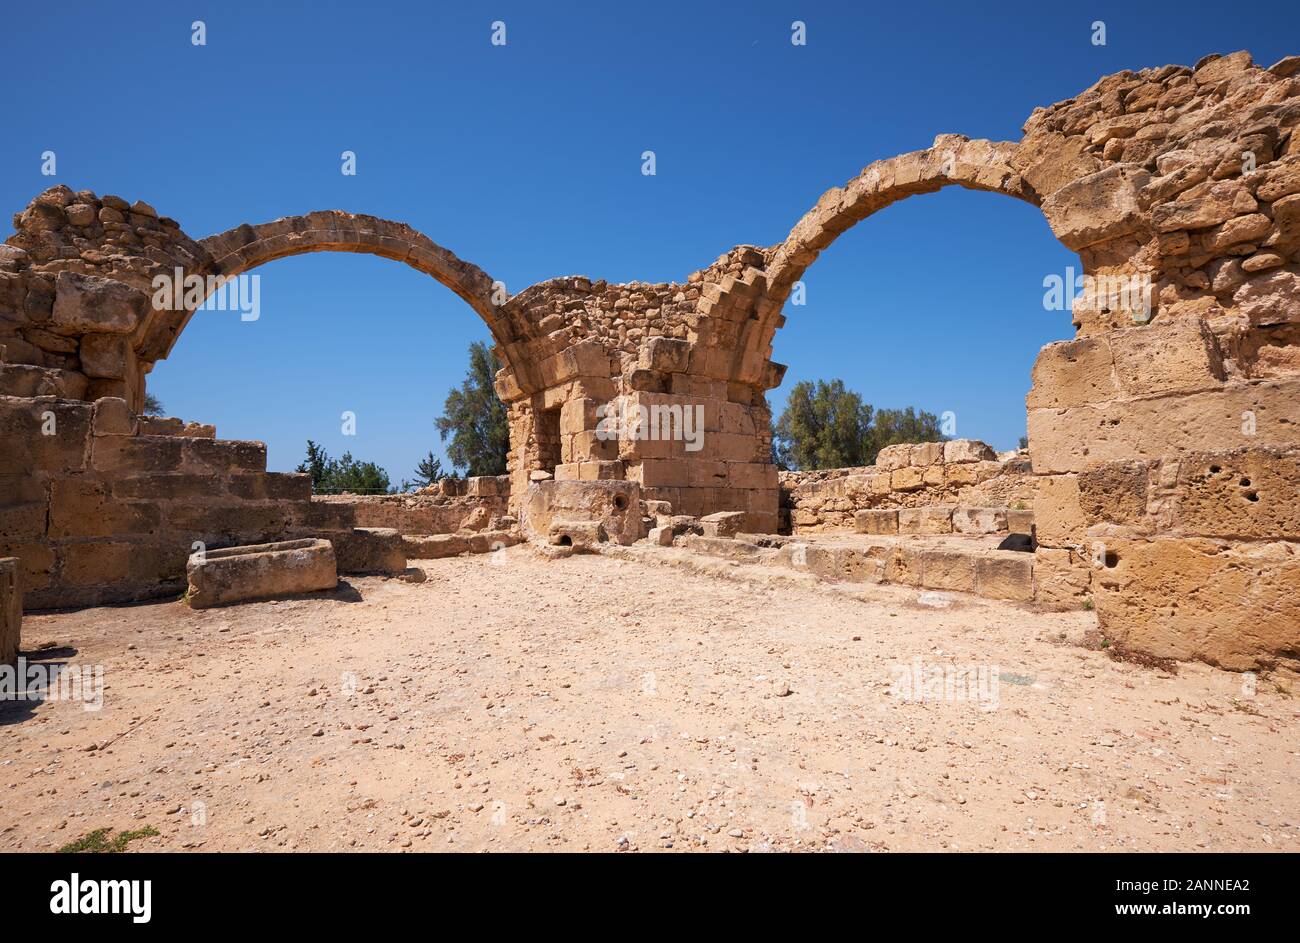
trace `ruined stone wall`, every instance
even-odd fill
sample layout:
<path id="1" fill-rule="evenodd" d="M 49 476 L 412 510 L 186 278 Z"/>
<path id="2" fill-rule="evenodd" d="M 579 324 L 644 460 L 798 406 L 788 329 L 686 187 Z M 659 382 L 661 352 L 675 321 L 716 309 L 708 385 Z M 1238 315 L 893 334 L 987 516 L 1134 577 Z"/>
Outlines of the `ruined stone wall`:
<path id="1" fill-rule="evenodd" d="M 770 456 L 768 390 L 779 386 L 786 368 L 771 359 L 786 299 L 818 254 L 855 223 L 899 200 L 955 185 L 1019 199 L 1041 208 L 1058 240 L 1079 254 L 1086 280 L 1072 312 L 1077 338 L 1044 348 L 1035 365 L 1027 407 L 1037 521 L 1050 520 L 1078 475 L 1112 462 L 1169 460 L 1209 449 L 1294 450 L 1300 443 L 1300 57 L 1259 68 L 1245 52 L 1106 77 L 1080 95 L 1032 113 L 1018 142 L 982 141 L 944 133 L 927 149 L 874 162 L 846 184 L 827 191 L 776 247 L 739 246 L 681 283 L 615 285 L 582 277 L 555 278 L 510 295 L 485 273 L 404 224 L 332 210 L 245 226 L 196 241 L 146 204 L 55 186 L 15 217 L 16 232 L 0 250 L 0 392 L 29 412 L 43 395 L 87 429 L 99 397 L 118 397 L 138 409 L 151 366 L 170 352 L 194 310 L 153 304 L 152 279 L 161 272 L 233 277 L 279 257 L 314 251 L 367 251 L 413 266 L 456 292 L 485 321 L 503 364 L 496 385 L 511 419 L 510 502 L 516 510 L 534 479 L 630 480 L 680 513 L 744 510 L 749 531 L 776 530 L 780 490 Z M 127 544 L 164 543 L 192 528 L 173 525 L 182 504 L 159 504 L 156 529 L 138 534 L 149 518 L 108 517 L 102 537 L 41 533 L 17 508 L 53 501 L 66 456 L 22 426 L 10 451 L 29 463 L 0 482 L 0 513 L 20 522 L 29 559 L 45 554 L 37 579 L 76 582 L 82 540 L 107 540 L 121 528 Z M 705 435 L 698 450 L 680 439 L 601 437 L 598 409 L 617 399 L 636 407 L 703 408 Z M 1040 528 L 1039 570 L 1059 574 L 1061 604 L 1077 604 L 1094 582 L 1074 558 L 1088 528 L 1077 518 Z M 124 470 L 95 466 L 94 436 L 87 431 L 80 475 L 112 492 Z M 1160 589 L 1157 568 L 1133 568 L 1122 592 L 1130 599 Z M 1096 595 L 1102 621 L 1121 618 L 1119 595 Z M 226 492 L 224 499 L 279 521 L 257 498 Z M 1273 534 L 1286 533 L 1282 508 L 1269 507 Z M 142 457 L 168 447 L 146 445 Z"/>
<path id="2" fill-rule="evenodd" d="M 25 609 L 85 606 L 178 594 L 184 590 L 186 560 L 195 550 L 266 542 L 286 537 L 319 536 L 334 541 L 344 573 L 354 560 L 362 560 L 370 542 L 350 506 L 313 501 L 309 475 L 267 472 L 264 443 L 215 439 L 213 427 L 133 414 L 121 398 L 102 398 L 93 404 L 54 397 L 27 398 L 0 396 L 0 556 L 19 558 L 19 584 Z"/>
<path id="3" fill-rule="evenodd" d="M 1242 449 L 1185 453 L 1146 461 L 1116 462 L 1053 478 L 1050 511 L 1038 524 L 1040 539 L 1071 549 L 1054 550 L 1049 566 L 1056 569 L 1054 590 L 1061 596 L 1091 594 L 1095 597 L 1102 633 L 1115 644 L 1165 657 L 1202 660 L 1235 669 L 1277 666 L 1300 668 L 1300 514 L 1296 501 L 1300 476 L 1300 449 Z M 1037 569 L 1051 585 L 1040 553 Z"/>
<path id="4" fill-rule="evenodd" d="M 348 508 L 356 527 L 391 528 L 404 535 L 426 535 L 449 534 L 464 530 L 508 529 L 512 524 L 503 522 L 509 515 L 509 476 L 489 476 L 464 479 L 443 479 L 424 491 L 408 494 L 374 495 L 315 495 L 312 502 Z"/>
<path id="5" fill-rule="evenodd" d="M 943 507 L 1031 509 L 1036 485 L 1027 454 L 1014 453 L 1001 460 L 990 446 L 976 440 L 953 441 L 890 446 L 881 450 L 874 465 L 867 467 L 780 473 L 783 510 L 789 533 L 854 532 L 856 513 L 862 510 Z"/>

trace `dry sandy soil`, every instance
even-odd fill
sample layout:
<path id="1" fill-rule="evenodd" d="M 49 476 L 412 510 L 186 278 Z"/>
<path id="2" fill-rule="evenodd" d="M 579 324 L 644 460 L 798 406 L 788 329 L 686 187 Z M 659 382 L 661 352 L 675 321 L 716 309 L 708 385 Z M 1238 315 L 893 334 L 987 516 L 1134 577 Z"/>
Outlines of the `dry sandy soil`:
<path id="1" fill-rule="evenodd" d="M 819 585 L 803 575 L 691 558 L 681 551 L 654 550 L 546 561 L 520 546 L 496 555 L 425 562 L 426 583 L 359 577 L 333 595 L 197 612 L 172 601 L 27 617 L 23 648 L 72 665 L 103 665 L 107 686 L 100 712 L 69 701 L 0 705 L 0 850 L 49 850 L 101 827 L 159 829 L 132 849 L 653 850 L 1296 850 L 1300 845 L 1300 765 L 1293 680 L 1236 675 L 1187 664 L 1174 675 L 1114 659 L 1080 643 L 1096 627 L 1091 613 L 1045 614 L 953 594 L 944 609 L 906 588 Z M 911 700 L 898 681 L 917 658 L 922 670 L 971 667 L 997 671 L 998 687 Z"/>

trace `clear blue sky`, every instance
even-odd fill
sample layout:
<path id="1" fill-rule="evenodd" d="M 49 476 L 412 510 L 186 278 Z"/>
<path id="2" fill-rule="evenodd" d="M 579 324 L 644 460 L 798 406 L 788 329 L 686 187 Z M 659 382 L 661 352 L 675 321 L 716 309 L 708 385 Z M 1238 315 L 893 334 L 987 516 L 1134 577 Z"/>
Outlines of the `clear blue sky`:
<path id="1" fill-rule="evenodd" d="M 681 280 L 737 243 L 778 243 L 824 189 L 844 182 L 873 160 L 929 145 L 936 132 L 1015 140 L 1032 108 L 1073 96 L 1104 74 L 1247 48 L 1264 66 L 1300 48 L 1300 8 L 1294 3 L 1135 5 L 1130 3 L 870 4 L 855 2 L 313 2 L 7 3 L 0 43 L 9 83 L 0 151 L 0 197 L 10 213 L 53 182 L 148 201 L 197 238 L 244 223 L 333 207 L 406 221 L 516 290 L 544 278 L 577 273 L 613 280 Z M 774 357 L 790 366 L 785 386 L 769 394 L 777 410 L 795 380 L 841 377 L 873 404 L 955 411 L 959 432 L 1007 449 L 1022 435 L 1030 366 L 1041 344 L 1072 335 L 1067 313 L 1042 310 L 1042 278 L 1077 263 L 1033 207 L 995 195 L 950 189 L 893 206 L 846 233 L 807 273 L 808 306 L 788 309 Z M 226 312 L 199 314 L 149 384 L 174 416 L 217 423 L 220 436 L 266 440 L 273 469 L 293 468 L 308 437 L 381 463 L 399 481 L 427 449 L 443 452 L 433 423 L 448 389 L 463 378 L 466 346 L 487 331 L 467 306 L 441 285 L 399 264 L 368 256 L 318 253 L 262 267 L 262 318 L 249 324 Z M 57 152 L 58 177 L 40 175 L 40 154 Z M 490 23 L 507 22 L 507 46 L 490 45 Z M 790 23 L 807 22 L 807 46 L 791 46 Z M 656 151 L 658 176 L 642 177 L 640 154 Z M 357 413 L 358 435 L 341 436 L 339 414 Z M 357 152 L 358 175 L 339 173 L 343 150 Z M 207 46 L 191 46 L 191 21 L 206 22 Z M 1106 46 L 1090 43 L 1092 21 L 1106 22 Z"/>

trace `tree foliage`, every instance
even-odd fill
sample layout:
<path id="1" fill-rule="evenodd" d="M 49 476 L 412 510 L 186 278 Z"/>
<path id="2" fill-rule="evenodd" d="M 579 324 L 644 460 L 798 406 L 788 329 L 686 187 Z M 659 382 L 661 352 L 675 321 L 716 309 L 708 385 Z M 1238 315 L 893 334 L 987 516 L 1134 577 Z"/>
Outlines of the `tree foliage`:
<path id="1" fill-rule="evenodd" d="M 451 439 L 446 452 L 452 464 L 472 476 L 505 474 L 509 441 L 509 429 L 506 408 L 495 392 L 493 381 L 500 364 L 485 342 L 473 342 L 469 348 L 469 365 L 466 377 L 460 387 L 450 391 L 444 404 L 444 414 L 435 421 L 443 441 Z"/>
<path id="2" fill-rule="evenodd" d="M 142 415 L 151 416 L 161 416 L 165 408 L 160 400 L 152 393 L 146 393 L 142 407 Z"/>
<path id="3" fill-rule="evenodd" d="M 414 475 L 414 487 L 426 487 L 443 478 L 456 477 L 453 471 L 444 470 L 441 465 L 441 460 L 435 457 L 431 450 L 417 465 Z"/>
<path id="4" fill-rule="evenodd" d="M 846 388 L 841 379 L 829 381 L 801 381 L 792 388 L 785 409 L 773 426 L 773 462 L 784 469 L 817 469 L 872 465 L 880 449 L 888 445 L 909 442 L 942 441 L 936 415 L 913 408 L 876 410 L 857 393 Z"/>
<path id="5" fill-rule="evenodd" d="M 311 476 L 313 492 L 322 494 L 353 493 L 388 493 L 392 488 L 387 472 L 374 463 L 355 460 L 349 451 L 337 459 L 329 456 L 325 449 L 308 439 L 306 459 L 295 469 L 301 473 L 307 473 Z"/>

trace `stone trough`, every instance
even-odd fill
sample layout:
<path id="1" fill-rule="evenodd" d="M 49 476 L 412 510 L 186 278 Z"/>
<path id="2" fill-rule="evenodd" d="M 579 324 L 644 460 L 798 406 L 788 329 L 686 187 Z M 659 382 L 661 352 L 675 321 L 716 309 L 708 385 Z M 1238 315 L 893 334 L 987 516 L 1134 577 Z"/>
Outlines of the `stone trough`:
<path id="1" fill-rule="evenodd" d="M 16 558 L 2 558 L 0 562 L 0 665 L 6 665 L 15 661 L 19 650 L 21 634 L 22 602 L 18 579 L 20 560 Z"/>
<path id="2" fill-rule="evenodd" d="M 337 585 L 337 565 L 333 546 L 328 540 L 307 538 L 280 542 L 218 549 L 192 555 L 187 566 L 189 585 L 187 600 L 191 607 L 199 609 L 335 589 Z"/>

